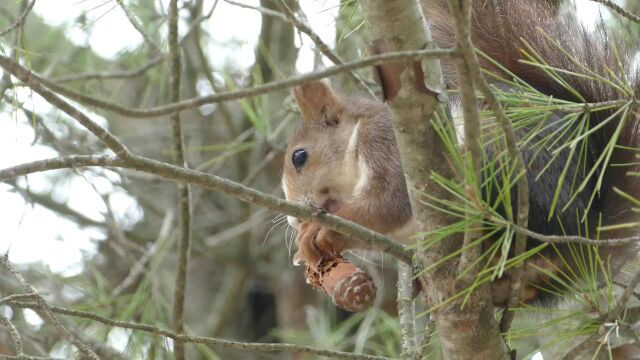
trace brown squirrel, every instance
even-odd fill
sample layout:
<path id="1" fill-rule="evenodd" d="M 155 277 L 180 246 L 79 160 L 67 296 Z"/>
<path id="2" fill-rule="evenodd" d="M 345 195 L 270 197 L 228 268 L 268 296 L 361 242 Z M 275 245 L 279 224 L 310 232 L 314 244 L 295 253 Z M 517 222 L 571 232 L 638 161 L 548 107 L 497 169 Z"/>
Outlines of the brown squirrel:
<path id="1" fill-rule="evenodd" d="M 492 7 L 493 1 L 473 1 L 472 40 L 476 47 L 510 72 L 543 93 L 558 99 L 595 103 L 626 98 L 619 90 L 586 77 L 571 75 L 584 72 L 583 67 L 604 78 L 612 78 L 611 69 L 626 69 L 630 74 L 616 74 L 621 78 L 628 78 L 636 101 L 631 107 L 632 115 L 624 127 L 611 156 L 610 164 L 631 164 L 630 166 L 606 167 L 600 192 L 589 208 L 590 195 L 596 190 L 596 177 L 591 177 L 585 188 L 564 212 L 559 213 L 560 220 L 546 220 L 568 155 L 568 149 L 560 152 L 559 158 L 551 162 L 554 148 L 530 149 L 525 147 L 520 150 L 527 166 L 530 200 L 529 229 L 540 234 L 553 235 L 579 235 L 586 225 L 575 216 L 585 212 L 588 225 L 592 231 L 599 222 L 601 226 L 640 221 L 640 216 L 625 199 L 615 192 L 614 188 L 636 198 L 640 197 L 639 177 L 625 176 L 627 171 L 639 171 L 636 155 L 640 146 L 640 119 L 637 97 L 640 92 L 640 75 L 631 73 L 634 50 L 619 54 L 603 28 L 589 34 L 571 14 L 558 15 L 559 9 L 541 1 L 503 0 L 499 8 Z M 411 209 L 389 111 L 383 102 L 339 95 L 325 82 L 314 82 L 296 88 L 292 91 L 302 114 L 302 121 L 291 136 L 287 147 L 282 185 L 287 199 L 313 206 L 386 234 L 408 233 L 411 226 Z M 300 224 L 298 220 L 290 217 L 288 222 L 299 229 L 295 261 L 303 261 L 312 267 L 319 262 L 324 254 L 338 254 L 357 245 L 335 232 L 314 223 Z M 563 274 L 571 264 L 559 258 L 568 245 L 558 244 L 559 252 L 550 247 L 526 261 L 521 300 L 527 302 L 545 298 L 548 294 L 542 289 L 549 280 L 548 273 Z M 452 48 L 454 43 L 454 24 L 444 0 L 423 0 L 423 10 L 430 25 L 434 39 L 441 48 Z M 589 138 L 588 150 L 584 161 L 570 164 L 579 184 L 596 164 L 619 121 L 613 121 L 598 129 Z M 550 66 L 568 71 L 561 75 L 564 82 L 579 93 L 583 100 L 538 68 L 521 62 L 524 39 Z M 609 248 L 601 247 L 602 256 L 622 263 L 637 252 L 633 244 L 625 247 Z M 491 283 L 494 305 L 503 305 L 507 300 L 509 280 L 507 275 Z M 613 238 L 637 236 L 638 228 L 627 227 L 603 233 L 600 238 Z M 453 64 L 444 60 L 442 65 L 447 85 L 454 89 L 457 82 Z M 568 203 L 572 188 L 571 180 L 562 185 L 558 209 Z M 605 120 L 613 111 L 592 112 L 590 119 L 591 128 Z M 563 114 L 558 114 L 551 118 L 549 131 L 560 125 Z M 541 28 L 559 43 L 562 51 L 545 37 Z M 499 72 L 493 64 L 484 62 L 483 67 Z M 541 243 L 528 238 L 528 249 Z M 543 167 L 550 164 L 540 178 L 536 179 Z M 400 240 L 408 241 L 406 236 L 399 236 Z"/>

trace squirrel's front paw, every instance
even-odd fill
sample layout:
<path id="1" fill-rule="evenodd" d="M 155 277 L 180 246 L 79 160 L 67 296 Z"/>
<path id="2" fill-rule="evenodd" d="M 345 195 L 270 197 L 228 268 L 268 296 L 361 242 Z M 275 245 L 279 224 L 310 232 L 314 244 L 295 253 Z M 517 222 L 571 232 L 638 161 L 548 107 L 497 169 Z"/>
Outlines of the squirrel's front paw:
<path id="1" fill-rule="evenodd" d="M 294 265 L 306 264 L 314 268 L 325 258 L 333 258 L 339 256 L 346 248 L 346 243 L 344 237 L 334 231 L 315 223 L 308 222 L 300 225 L 296 239 L 296 245 L 298 250 L 294 256 L 293 261 Z"/>
<path id="2" fill-rule="evenodd" d="M 328 228 L 324 227 L 320 227 L 316 235 L 315 239 L 315 243 L 316 247 L 324 254 L 328 254 L 335 257 L 340 256 L 347 248 L 347 239 L 342 235 Z"/>
<path id="3" fill-rule="evenodd" d="M 319 226 L 313 223 L 302 223 L 298 229 L 298 233 L 295 240 L 297 251 L 293 259 L 293 263 L 295 266 L 303 264 L 303 263 L 309 266 L 314 267 L 321 261 L 322 257 L 320 250 L 316 248 L 314 240 L 320 228 Z"/>

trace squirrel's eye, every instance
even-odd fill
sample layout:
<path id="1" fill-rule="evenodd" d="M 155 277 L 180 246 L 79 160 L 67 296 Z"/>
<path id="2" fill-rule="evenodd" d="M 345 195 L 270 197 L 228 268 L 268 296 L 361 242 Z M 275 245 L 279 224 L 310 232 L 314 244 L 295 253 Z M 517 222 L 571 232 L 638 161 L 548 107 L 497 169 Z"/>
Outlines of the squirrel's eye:
<path id="1" fill-rule="evenodd" d="M 308 157 L 308 152 L 304 149 L 298 149 L 293 152 L 292 158 L 292 162 L 297 171 L 299 171 L 303 167 L 306 162 Z"/>

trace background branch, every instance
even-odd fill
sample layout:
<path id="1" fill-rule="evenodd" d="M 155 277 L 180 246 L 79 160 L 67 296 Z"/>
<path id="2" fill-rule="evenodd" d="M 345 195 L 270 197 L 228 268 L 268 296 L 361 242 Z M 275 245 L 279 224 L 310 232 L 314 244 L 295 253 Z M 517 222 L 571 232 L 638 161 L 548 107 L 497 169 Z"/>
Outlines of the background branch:
<path id="1" fill-rule="evenodd" d="M 272 344 L 266 343 L 253 343 L 243 342 L 214 338 L 179 334 L 151 325 L 113 320 L 93 313 L 83 311 L 73 310 L 52 306 L 51 310 L 59 314 L 88 319 L 102 323 L 110 326 L 141 331 L 163 336 L 178 341 L 186 343 L 203 344 L 216 347 L 225 347 L 245 351 L 273 352 L 286 351 L 296 353 L 303 353 L 329 357 L 339 359 L 366 360 L 392 360 L 386 357 L 367 355 L 355 354 L 344 352 L 320 349 L 302 345 L 279 343 Z M 13 305 L 27 308 L 40 309 L 40 305 L 36 303 L 22 302 L 12 302 Z"/>
<path id="2" fill-rule="evenodd" d="M 178 260 L 176 267 L 173 311 L 174 331 L 179 334 L 184 333 L 184 311 L 190 243 L 191 208 L 190 201 L 190 191 L 188 183 L 178 183 L 178 203 L 180 218 L 180 234 L 178 242 Z M 181 52 L 178 41 L 178 7 L 177 0 L 171 0 L 169 6 L 169 49 L 170 71 L 170 101 L 174 103 L 180 101 L 181 71 Z M 173 149 L 176 166 L 188 168 L 184 153 L 184 149 L 180 118 L 180 112 L 178 111 L 170 115 L 173 139 Z M 177 360 L 185 360 L 184 346 L 180 340 L 176 340 L 174 347 L 174 355 Z"/>
<path id="3" fill-rule="evenodd" d="M 328 68 L 323 70 L 280 81 L 275 81 L 261 85 L 241 90 L 223 92 L 180 101 L 176 103 L 142 110 L 129 108 L 85 95 L 58 85 L 54 82 L 32 72 L 7 57 L 0 56 L 0 66 L 16 77 L 20 74 L 27 77 L 31 82 L 39 82 L 59 94 L 88 106 L 92 106 L 106 110 L 125 116 L 138 118 L 147 117 L 155 117 L 169 114 L 178 111 L 195 108 L 203 105 L 255 96 L 292 87 L 349 71 L 377 64 L 402 60 L 448 57 L 454 53 L 450 50 L 432 49 L 399 52 L 377 55 Z"/>
<path id="4" fill-rule="evenodd" d="M 371 247 L 389 254 L 407 263 L 412 263 L 413 252 L 397 241 L 357 224 L 334 215 L 276 197 L 224 178 L 138 156 L 134 156 L 126 160 L 119 159 L 111 156 L 92 155 L 76 155 L 31 162 L 0 170 L 0 181 L 4 181 L 32 173 L 57 169 L 85 167 L 89 166 L 118 167 L 140 171 L 176 181 L 187 182 L 209 189 L 222 192 L 246 202 L 254 204 L 298 218 L 303 221 L 314 221 L 340 233 L 351 239 L 362 242 L 366 246 Z"/>

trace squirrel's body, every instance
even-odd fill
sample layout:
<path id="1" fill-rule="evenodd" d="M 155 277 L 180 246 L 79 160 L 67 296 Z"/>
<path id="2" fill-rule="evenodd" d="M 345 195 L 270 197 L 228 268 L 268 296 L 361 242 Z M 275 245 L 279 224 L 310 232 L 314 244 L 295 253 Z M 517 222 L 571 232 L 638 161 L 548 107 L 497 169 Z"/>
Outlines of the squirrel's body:
<path id="1" fill-rule="evenodd" d="M 320 208 L 383 233 L 392 233 L 401 231 L 411 225 L 411 210 L 389 111 L 382 102 L 348 98 L 335 94 L 326 83 L 316 82 L 293 89 L 304 119 L 289 141 L 282 185 L 287 198 Z M 629 73 L 616 76 L 629 79 L 634 94 L 640 93 L 640 83 L 636 74 L 631 74 L 631 56 L 616 56 L 603 31 L 588 34 L 571 15 L 557 16 L 558 9 L 535 2 L 516 0 L 504 0 L 499 11 L 482 1 L 474 1 L 472 25 L 472 39 L 476 47 L 510 72 L 543 93 L 555 98 L 588 103 L 596 103 L 621 99 L 621 93 L 612 86 L 566 73 L 562 79 L 583 98 L 544 74 L 539 68 L 522 63 L 522 37 L 550 66 L 576 73 L 583 73 L 585 68 L 602 78 L 611 78 L 610 69 L 626 69 Z M 559 157 L 552 161 L 553 150 L 565 142 L 560 140 L 556 145 L 542 150 L 523 148 L 521 152 L 526 164 L 530 190 L 529 230 L 548 235 L 575 235 L 595 232 L 595 226 L 640 221 L 640 215 L 631 209 L 631 204 L 614 192 L 614 188 L 634 197 L 640 197 L 639 177 L 625 176 L 626 171 L 639 171 L 639 165 L 606 168 L 599 194 L 591 201 L 591 195 L 596 189 L 596 175 L 587 181 L 583 190 L 557 218 L 547 219 L 569 150 L 561 151 Z M 522 300 L 527 301 L 542 297 L 539 287 L 549 279 L 549 274 L 565 273 L 571 263 L 560 259 L 566 246 L 558 245 L 559 252 L 550 248 L 526 261 Z M 313 265 L 323 253 L 339 253 L 353 246 L 338 234 L 314 224 L 305 224 L 300 230 L 297 243 L 299 250 L 297 258 Z M 441 48 L 452 48 L 454 43 L 454 25 L 442 0 L 423 1 L 426 18 L 430 21 L 434 38 Z M 640 144 L 638 107 L 636 102 L 629 111 L 634 112 L 625 126 L 610 159 L 610 164 L 632 164 Z M 570 165 L 569 173 L 576 174 L 575 182 L 580 183 L 597 162 L 618 123 L 614 120 L 591 135 L 584 160 Z M 504 304 L 508 291 L 508 276 L 493 282 L 494 304 Z M 602 257 L 624 260 L 635 253 L 635 247 L 626 247 L 614 254 L 603 246 Z M 602 238 L 635 236 L 639 232 L 633 226 L 600 234 Z M 557 209 L 568 203 L 573 190 L 571 180 L 562 184 Z M 454 88 L 457 82 L 451 63 L 443 62 L 446 83 Z M 596 126 L 611 115 L 611 110 L 591 114 L 590 127 Z M 564 114 L 558 113 L 547 120 L 551 125 L 547 131 L 559 125 Z M 551 164 L 537 180 L 538 174 L 547 164 Z M 495 70 L 495 66 L 485 62 L 484 67 Z M 587 222 L 577 220 L 586 212 Z M 520 129 L 517 134 L 523 137 L 527 130 Z M 539 244 L 529 238 L 529 247 Z M 297 226 L 295 219 L 289 219 L 292 225 Z"/>

